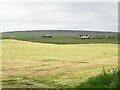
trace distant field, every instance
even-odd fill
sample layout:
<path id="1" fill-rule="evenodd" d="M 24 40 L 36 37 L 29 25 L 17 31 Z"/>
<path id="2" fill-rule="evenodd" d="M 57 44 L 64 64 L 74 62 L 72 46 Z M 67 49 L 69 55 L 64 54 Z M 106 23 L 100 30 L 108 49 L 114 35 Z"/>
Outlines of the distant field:
<path id="1" fill-rule="evenodd" d="M 34 42 L 47 43 L 62 44 L 86 44 L 101 43 L 109 43 L 116 44 L 118 43 L 118 39 L 116 38 L 117 34 L 118 33 L 112 32 L 98 32 L 82 31 L 31 31 L 27 32 L 28 31 L 24 32 L 12 32 L 2 33 L 2 38 L 5 39 L 11 39 L 20 40 Z M 89 35 L 90 37 L 90 39 L 80 39 L 79 36 L 80 35 L 82 34 L 85 35 Z M 55 37 L 53 38 L 45 38 L 41 37 L 44 35 L 51 35 Z M 106 36 L 111 37 L 115 37 L 113 38 L 102 38 Z"/>
<path id="2" fill-rule="evenodd" d="M 3 66 L 2 71 L 3 69 L 3 75 L 2 79 L 3 83 L 3 87 L 40 87 L 44 88 L 53 87 L 75 87 L 77 83 L 84 82 L 84 80 L 86 80 L 90 77 L 94 76 L 100 73 L 103 67 L 113 67 L 118 65 L 118 45 L 114 43 L 117 42 L 117 39 L 100 39 L 96 39 L 97 43 L 92 42 L 91 44 L 85 44 L 81 43 L 83 40 L 79 40 L 79 44 L 49 44 L 49 42 L 45 43 L 32 42 L 28 42 L 29 40 L 31 41 L 31 35 L 27 34 L 21 34 L 21 38 L 19 34 L 14 37 L 18 37 L 15 40 L 11 39 L 4 39 L 2 40 L 3 44 Z M 40 36 L 38 34 L 35 38 L 39 37 L 39 38 L 34 40 L 40 40 Z M 88 43 L 90 41 L 84 40 L 83 41 L 84 42 Z M 71 39 L 74 40 L 78 40 L 78 37 L 77 39 Z M 52 40 L 46 39 L 51 42 Z M 106 43 L 107 40 L 110 42 Z M 21 41 L 23 38 L 25 40 Z M 64 41 L 68 41 L 68 39 Z M 98 41 L 101 40 L 102 42 Z M 19 40 L 17 40 L 17 39 L 21 39 Z"/>

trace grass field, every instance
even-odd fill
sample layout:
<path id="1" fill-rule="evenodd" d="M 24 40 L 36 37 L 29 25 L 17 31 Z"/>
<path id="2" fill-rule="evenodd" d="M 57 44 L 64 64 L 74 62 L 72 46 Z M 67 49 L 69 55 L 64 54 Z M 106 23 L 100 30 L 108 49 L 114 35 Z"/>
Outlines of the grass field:
<path id="1" fill-rule="evenodd" d="M 42 30 L 44 31 L 34 31 L 18 32 L 10 32 L 2 33 L 2 38 L 5 39 L 12 39 L 25 41 L 36 42 L 43 43 L 62 44 L 88 44 L 99 43 L 103 43 L 116 44 L 118 43 L 118 39 L 116 37 L 117 35 L 117 33 L 113 32 L 94 32 L 90 31 L 92 32 L 84 31 L 85 32 L 81 31 L 61 31 L 63 30 L 59 31 L 61 30 L 57 31 L 48 31 Z M 80 39 L 79 36 L 80 35 L 82 34 L 89 35 L 90 35 L 90 39 Z M 41 37 L 44 35 L 51 35 L 55 37 L 53 38 L 45 38 Z M 106 37 L 104 36 L 112 37 L 114 36 L 115 38 L 104 38 L 102 37 Z M 96 38 L 98 39 L 95 39 Z"/>
<path id="2" fill-rule="evenodd" d="M 108 89 L 113 88 L 117 88 L 115 89 L 119 88 L 119 84 L 120 82 L 118 76 L 120 75 L 120 71 L 118 67 L 113 67 L 115 68 L 111 68 L 107 69 L 103 68 L 103 73 L 100 74 L 90 78 L 87 80 L 78 84 L 77 87 L 78 88 L 87 88 L 85 87 L 92 88 L 110 88 Z"/>
<path id="3" fill-rule="evenodd" d="M 45 88 L 52 87 L 64 87 L 62 88 L 69 87 L 75 87 L 78 83 L 83 82 L 89 78 L 96 75 L 100 74 L 103 67 L 111 67 L 118 66 L 118 44 L 112 43 L 101 43 L 81 44 L 63 44 L 65 45 L 59 44 L 40 43 L 36 42 L 29 42 L 26 40 L 22 41 L 10 39 L 4 39 L 2 40 L 3 46 L 3 57 L 3 69 L 2 67 L 3 72 L 3 76 L 2 80 L 3 84 L 3 87 L 41 87 Z"/>

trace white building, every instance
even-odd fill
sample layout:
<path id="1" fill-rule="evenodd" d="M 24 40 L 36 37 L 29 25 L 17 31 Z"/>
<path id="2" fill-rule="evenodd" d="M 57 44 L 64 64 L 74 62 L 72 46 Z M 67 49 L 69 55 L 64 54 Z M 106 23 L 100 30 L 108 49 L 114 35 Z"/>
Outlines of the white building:
<path id="1" fill-rule="evenodd" d="M 89 35 L 79 35 L 79 39 L 80 38 L 86 39 L 89 38 Z"/>

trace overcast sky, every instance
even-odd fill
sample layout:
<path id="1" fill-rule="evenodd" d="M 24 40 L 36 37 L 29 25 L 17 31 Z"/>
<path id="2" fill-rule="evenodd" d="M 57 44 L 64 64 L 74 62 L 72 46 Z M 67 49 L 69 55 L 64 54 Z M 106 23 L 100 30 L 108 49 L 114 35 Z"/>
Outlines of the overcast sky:
<path id="1" fill-rule="evenodd" d="M 53 2 L 48 2 L 48 0 L 43 1 L 45 2 L 40 2 L 43 0 L 1 0 L 0 3 L 0 30 L 1 32 L 8 31 L 12 31 L 31 30 L 55 30 L 63 30 L 67 29 L 77 30 L 92 30 L 98 31 L 96 30 L 103 31 L 118 31 L 118 3 L 116 2 L 77 2 L 79 1 L 73 2 L 57 2 L 51 1 Z M 72 1 L 74 0 L 70 0 Z"/>

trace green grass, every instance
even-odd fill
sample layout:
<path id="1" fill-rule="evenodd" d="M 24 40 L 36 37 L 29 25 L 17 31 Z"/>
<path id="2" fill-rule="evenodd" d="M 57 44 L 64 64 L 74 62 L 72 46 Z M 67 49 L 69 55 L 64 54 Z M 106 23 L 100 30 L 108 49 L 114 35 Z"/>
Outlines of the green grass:
<path id="1" fill-rule="evenodd" d="M 12 39 L 25 41 L 36 42 L 42 43 L 46 43 L 51 44 L 49 43 L 56 44 L 86 44 L 101 43 L 105 43 L 116 44 L 118 43 L 118 39 L 116 38 L 99 38 L 100 34 L 102 36 L 105 36 L 106 34 L 106 33 L 101 34 L 102 33 L 96 34 L 94 33 L 90 35 L 90 39 L 80 39 L 79 36 L 82 32 L 68 32 L 70 31 L 66 32 L 51 32 L 43 31 L 45 32 L 41 31 L 43 32 L 16 32 L 6 33 L 2 33 L 2 39 Z M 42 35 L 52 35 L 55 37 L 53 38 L 43 38 Z M 108 34 L 106 35 L 109 36 L 113 36 L 114 34 L 114 33 L 112 34 Z M 93 39 L 96 38 L 97 38 L 98 36 L 98 39 Z M 12 37 L 13 36 L 15 37 Z"/>
<path id="2" fill-rule="evenodd" d="M 89 44 L 64 44 L 66 45 L 58 44 L 38 43 L 33 42 L 23 41 L 8 39 L 4 39 L 2 40 L 3 46 L 2 52 L 3 54 L 3 67 L 2 65 L 3 75 L 2 79 L 3 83 L 3 87 L 20 87 L 18 88 L 25 87 L 40 87 L 44 88 L 55 87 L 59 88 L 57 87 L 63 88 L 68 87 L 72 88 L 76 86 L 77 84 L 86 80 L 91 77 L 95 76 L 101 73 L 102 66 L 107 67 L 113 67 L 118 65 L 118 54 L 117 49 L 118 51 L 118 45 L 116 44 L 105 43 Z"/>
<path id="3" fill-rule="evenodd" d="M 85 87 L 90 88 L 118 88 L 118 81 L 119 83 L 118 77 L 120 70 L 119 72 L 118 68 L 114 68 L 112 69 L 103 69 L 103 73 L 98 75 L 94 77 L 92 77 L 87 80 L 83 82 L 78 85 L 77 84 L 77 88 L 87 88 Z"/>

